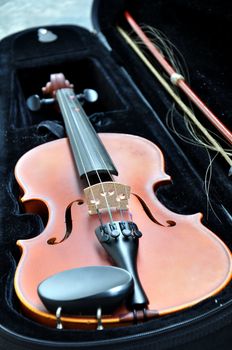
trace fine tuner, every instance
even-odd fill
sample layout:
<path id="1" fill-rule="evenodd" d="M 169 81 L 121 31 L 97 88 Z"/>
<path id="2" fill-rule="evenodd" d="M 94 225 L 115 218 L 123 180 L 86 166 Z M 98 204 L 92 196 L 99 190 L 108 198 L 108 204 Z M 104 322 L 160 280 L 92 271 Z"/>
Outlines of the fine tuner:
<path id="1" fill-rule="evenodd" d="M 28 109 L 34 112 L 40 110 L 41 106 L 44 105 L 49 105 L 54 103 L 56 99 L 54 98 L 46 98 L 40 99 L 39 95 L 36 94 L 29 97 L 26 102 Z M 75 96 L 77 97 L 79 101 L 83 102 L 85 101 L 91 103 L 93 103 L 97 101 L 98 99 L 98 93 L 93 89 L 84 89 L 83 92 Z"/>

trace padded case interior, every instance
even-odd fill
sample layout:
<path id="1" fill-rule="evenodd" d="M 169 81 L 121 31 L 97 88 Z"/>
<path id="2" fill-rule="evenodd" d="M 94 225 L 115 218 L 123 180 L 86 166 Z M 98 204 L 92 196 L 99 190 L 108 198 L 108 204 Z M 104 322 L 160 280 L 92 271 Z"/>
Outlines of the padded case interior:
<path id="1" fill-rule="evenodd" d="M 203 223 L 214 232 L 231 248 L 231 182 L 228 176 L 228 166 L 218 155 L 214 161 L 209 194 L 211 205 L 209 205 L 204 187 L 205 175 L 209 162 L 208 154 L 204 148 L 183 141 L 166 125 L 166 116 L 172 105 L 172 101 L 121 38 L 116 28 L 116 23 L 129 30 L 123 16 L 124 8 L 128 9 L 139 23 L 151 25 L 162 31 L 179 50 L 186 60 L 193 88 L 226 125 L 230 126 L 232 92 L 231 87 L 231 52 L 229 43 L 232 18 L 232 8 L 228 2 L 215 0 L 207 1 L 162 0 L 142 2 L 138 0 L 128 1 L 109 1 L 104 0 L 95 2 L 95 24 L 107 39 L 112 51 L 105 48 L 97 35 L 91 34 L 82 28 L 71 26 L 56 26 L 48 28 L 59 37 L 56 41 L 49 43 L 38 42 L 37 28 L 27 30 L 4 39 L 0 44 L 0 145 L 1 197 L 0 220 L 0 295 L 1 305 L 0 322 L 2 326 L 20 335 L 41 339 L 67 341 L 82 341 L 115 338 L 161 328 L 198 316 L 209 310 L 217 308 L 232 297 L 231 285 L 227 286 L 216 298 L 212 298 L 190 309 L 142 323 L 118 328 L 107 329 L 102 332 L 91 330 L 66 330 L 60 331 L 45 326 L 30 319 L 23 314 L 13 288 L 14 271 L 21 256 L 15 241 L 32 237 L 43 231 L 43 222 L 38 215 L 25 214 L 18 200 L 19 190 L 14 175 L 14 168 L 17 161 L 26 151 L 38 145 L 65 135 L 60 114 L 52 106 L 43 107 L 40 111 L 33 113 L 26 108 L 26 98 L 33 94 L 41 94 L 41 89 L 49 79 L 51 73 L 63 72 L 74 86 L 77 93 L 88 87 L 96 89 L 100 99 L 92 105 L 86 104 L 85 109 L 97 132 L 115 132 L 136 134 L 149 139 L 159 146 L 165 156 L 166 172 L 173 181 L 160 187 L 155 195 L 172 211 L 184 214 L 203 213 Z M 176 110 L 174 116 L 176 128 L 184 135 L 189 136 L 183 121 L 183 115 Z M 205 126 L 210 127 L 202 115 L 198 113 Z"/>

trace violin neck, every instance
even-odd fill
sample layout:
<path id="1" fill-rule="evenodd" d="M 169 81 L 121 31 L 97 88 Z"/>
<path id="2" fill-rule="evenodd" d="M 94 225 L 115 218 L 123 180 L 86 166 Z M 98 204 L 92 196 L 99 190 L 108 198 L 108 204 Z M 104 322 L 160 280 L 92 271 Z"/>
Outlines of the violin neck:
<path id="1" fill-rule="evenodd" d="M 100 175 L 102 180 L 105 176 L 106 180 L 110 175 L 118 175 L 117 171 L 109 155 L 89 120 L 72 88 L 64 88 L 57 90 L 56 97 L 64 120 L 66 131 L 70 144 L 77 169 L 81 178 L 96 178 L 96 174 Z"/>

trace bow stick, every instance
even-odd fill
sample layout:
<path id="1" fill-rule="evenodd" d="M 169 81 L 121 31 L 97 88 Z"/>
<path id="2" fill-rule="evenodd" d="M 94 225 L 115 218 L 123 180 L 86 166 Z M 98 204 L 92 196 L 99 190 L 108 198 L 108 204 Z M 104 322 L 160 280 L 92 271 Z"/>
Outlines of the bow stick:
<path id="1" fill-rule="evenodd" d="M 226 162 L 230 165 L 229 176 L 232 175 L 232 161 L 223 148 L 212 136 L 207 130 L 199 121 L 189 107 L 184 103 L 167 82 L 154 67 L 142 52 L 136 44 L 122 28 L 118 27 L 119 32 L 125 40 L 131 47 L 140 58 L 147 67 L 162 85 L 166 90 L 172 97 L 184 112 L 194 123 L 201 131 L 218 153 L 220 153 L 222 157 L 226 160 Z M 183 82 L 182 76 L 176 72 L 172 69 L 175 74 L 174 77 L 172 74 L 172 80 L 176 82 Z M 162 55 L 159 56 L 163 59 Z M 172 66 L 167 63 L 170 67 Z M 189 89 L 191 92 L 190 88 Z"/>
<path id="2" fill-rule="evenodd" d="M 133 30 L 134 30 L 148 49 L 161 65 L 165 70 L 168 74 L 172 83 L 180 88 L 190 99 L 202 112 L 207 118 L 219 131 L 226 139 L 232 145 L 232 134 L 230 131 L 209 109 L 192 90 L 185 81 L 183 76 L 178 73 L 174 69 L 167 61 L 156 47 L 146 35 L 140 27 L 128 12 L 125 12 L 125 17 Z"/>

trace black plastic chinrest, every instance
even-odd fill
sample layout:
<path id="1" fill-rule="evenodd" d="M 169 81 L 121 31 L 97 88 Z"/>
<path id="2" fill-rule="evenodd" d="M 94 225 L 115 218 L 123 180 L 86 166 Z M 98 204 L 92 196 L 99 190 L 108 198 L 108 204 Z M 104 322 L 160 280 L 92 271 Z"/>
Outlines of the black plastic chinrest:
<path id="1" fill-rule="evenodd" d="M 78 314 L 82 313 L 87 314 L 95 314 L 97 309 L 100 307 L 104 313 L 111 312 L 120 305 L 133 290 L 133 277 L 125 270 L 120 268 L 109 266 L 90 266 L 88 267 L 76 268 L 58 273 L 44 280 L 38 287 L 38 293 L 42 301 L 48 310 L 55 313 L 58 308 L 62 307 L 62 313 L 71 314 Z"/>

